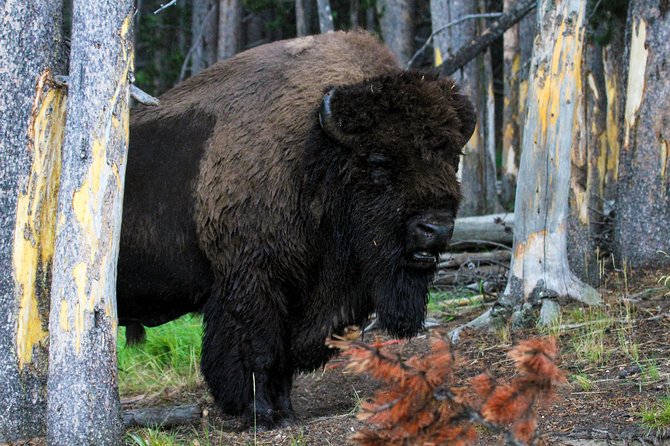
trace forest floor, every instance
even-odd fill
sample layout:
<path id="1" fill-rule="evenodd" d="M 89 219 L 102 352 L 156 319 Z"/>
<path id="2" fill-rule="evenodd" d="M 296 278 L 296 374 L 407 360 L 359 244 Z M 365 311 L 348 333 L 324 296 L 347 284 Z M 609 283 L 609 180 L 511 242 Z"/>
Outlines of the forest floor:
<path id="1" fill-rule="evenodd" d="M 621 274 L 610 274 L 600 289 L 606 304 L 602 308 L 590 309 L 569 305 L 562 308 L 562 320 L 550 329 L 499 329 L 493 332 L 464 331 L 454 350 L 460 361 L 461 373 L 470 376 L 489 370 L 496 376 L 511 378 L 514 374 L 513 363 L 505 354 L 517 341 L 536 336 L 550 334 L 558 335 L 561 349 L 560 366 L 567 374 L 568 383 L 559 389 L 559 396 L 538 412 L 539 445 L 593 445 L 670 444 L 670 290 L 657 282 L 663 272 L 648 272 L 624 278 Z M 199 403 L 206 414 L 197 425 L 167 429 L 143 429 L 128 431 L 127 444 L 154 445 L 184 444 L 189 445 L 282 445 L 292 446 L 348 445 L 350 436 L 364 424 L 355 417 L 361 401 L 371 397 L 380 385 L 366 376 L 344 373 L 344 360 L 335 357 L 323 370 L 297 376 L 293 392 L 293 403 L 301 424 L 293 427 L 257 433 L 242 428 L 238 419 L 219 415 L 201 379 L 189 388 L 169 387 L 151 398 L 123 395 L 124 409 L 149 406 Z M 445 302 L 443 307 L 432 305 L 431 318 L 440 321 L 445 329 L 455 328 L 481 313 L 486 304 L 464 308 L 450 307 Z M 394 346 L 405 356 L 426 354 L 431 351 L 426 334 Z M 479 445 L 503 444 L 482 430 Z"/>

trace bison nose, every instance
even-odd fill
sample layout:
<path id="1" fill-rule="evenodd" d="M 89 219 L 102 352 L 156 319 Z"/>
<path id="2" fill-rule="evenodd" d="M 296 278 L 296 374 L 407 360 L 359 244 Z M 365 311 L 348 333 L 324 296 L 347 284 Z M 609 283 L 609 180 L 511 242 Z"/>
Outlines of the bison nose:
<path id="1" fill-rule="evenodd" d="M 428 240 L 432 239 L 437 240 L 443 240 L 447 241 L 450 239 L 453 232 L 453 225 L 449 225 L 432 223 L 426 223 L 420 222 L 416 224 L 416 229 L 420 236 L 421 236 Z"/>
<path id="2" fill-rule="evenodd" d="M 410 230 L 411 238 L 415 249 L 423 250 L 435 253 L 446 249 L 453 233 L 453 225 L 452 221 L 446 222 L 427 221 L 422 219 L 414 222 Z"/>

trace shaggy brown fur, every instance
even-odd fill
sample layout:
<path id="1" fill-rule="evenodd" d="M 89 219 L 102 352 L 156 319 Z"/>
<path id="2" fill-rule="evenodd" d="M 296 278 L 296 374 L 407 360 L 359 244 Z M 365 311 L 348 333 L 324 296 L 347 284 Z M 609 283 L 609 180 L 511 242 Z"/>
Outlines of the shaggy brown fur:
<path id="1" fill-rule="evenodd" d="M 290 393 L 293 372 L 319 366 L 330 356 L 323 339 L 351 324 L 361 324 L 375 310 L 385 328 L 399 336 L 412 336 L 422 327 L 428 283 L 434 271 L 435 256 L 447 246 L 460 197 L 456 173 L 460 149 L 474 128 L 472 107 L 450 81 L 415 73 L 402 73 L 389 50 L 368 34 L 339 32 L 269 44 L 247 51 L 182 83 L 164 95 L 158 108 L 140 108 L 133 114 L 117 289 L 121 325 L 157 325 L 191 310 L 205 313 L 202 370 L 216 401 L 225 411 L 244 414 L 266 428 L 292 420 Z M 325 92 L 330 90 L 330 113 L 319 118 Z"/>

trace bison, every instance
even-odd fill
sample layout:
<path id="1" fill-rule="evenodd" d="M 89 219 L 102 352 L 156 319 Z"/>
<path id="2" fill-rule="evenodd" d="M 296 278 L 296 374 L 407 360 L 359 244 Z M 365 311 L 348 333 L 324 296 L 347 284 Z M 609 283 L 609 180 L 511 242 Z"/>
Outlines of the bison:
<path id="1" fill-rule="evenodd" d="M 361 325 L 375 312 L 382 327 L 394 336 L 409 337 L 421 330 L 425 316 L 428 286 L 435 271 L 438 254 L 446 249 L 461 196 L 457 173 L 461 149 L 473 132 L 476 120 L 470 103 L 449 78 L 401 70 L 392 54 L 374 37 L 361 32 L 339 32 L 272 43 L 246 51 L 189 79 L 164 94 L 158 107 L 139 107 L 132 112 L 117 287 L 120 325 L 127 325 L 130 339 L 141 337 L 145 326 L 159 325 L 189 312 L 203 312 L 204 326 L 201 371 L 218 406 L 227 413 L 240 414 L 266 428 L 294 421 L 290 395 L 294 373 L 316 369 L 332 355 L 323 341 L 350 325 Z"/>

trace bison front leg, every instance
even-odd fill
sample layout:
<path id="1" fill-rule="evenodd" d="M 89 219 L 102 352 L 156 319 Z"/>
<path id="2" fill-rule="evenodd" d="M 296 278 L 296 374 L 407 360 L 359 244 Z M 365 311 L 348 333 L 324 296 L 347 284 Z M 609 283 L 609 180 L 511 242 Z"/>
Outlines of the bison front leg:
<path id="1" fill-rule="evenodd" d="M 225 287 L 217 287 L 203 309 L 205 323 L 201 366 L 203 374 L 216 402 L 226 413 L 243 416 L 249 425 L 261 429 L 267 429 L 288 424 L 295 420 L 290 399 L 293 369 L 289 362 L 289 344 L 290 336 L 288 332 L 285 299 L 277 290 L 269 290 L 245 277 L 245 284 L 238 283 Z M 273 282 L 263 281 L 268 284 Z"/>

